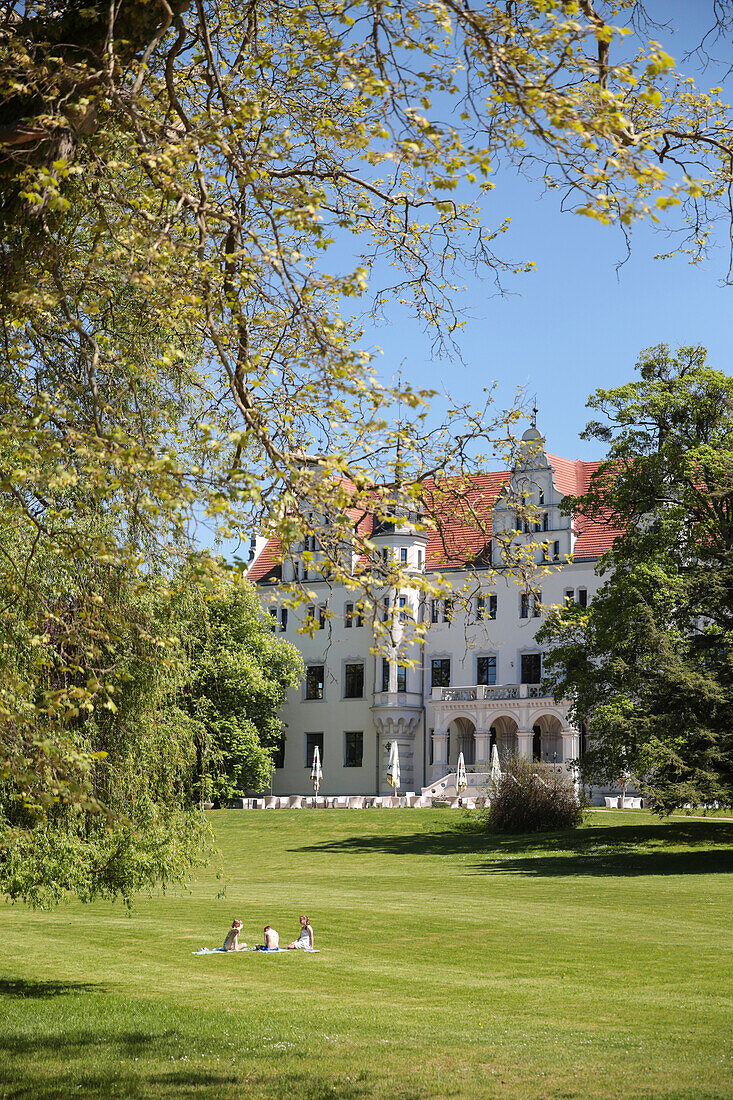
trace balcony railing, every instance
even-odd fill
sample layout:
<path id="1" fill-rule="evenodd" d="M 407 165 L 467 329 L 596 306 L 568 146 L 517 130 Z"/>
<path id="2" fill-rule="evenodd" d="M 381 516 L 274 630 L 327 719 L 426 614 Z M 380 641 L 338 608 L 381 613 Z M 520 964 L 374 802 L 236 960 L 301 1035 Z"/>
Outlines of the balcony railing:
<path id="1" fill-rule="evenodd" d="M 420 693 L 416 692 L 375 692 L 373 698 L 373 706 L 378 707 L 392 707 L 396 708 L 413 707 L 420 707 L 422 704 L 422 697 Z"/>
<path id="2" fill-rule="evenodd" d="M 503 685 L 479 685 L 467 687 L 450 687 L 434 688 L 432 692 L 432 701 L 455 702 L 531 699 L 539 699 L 548 697 L 540 685 L 530 684 L 505 684 Z"/>

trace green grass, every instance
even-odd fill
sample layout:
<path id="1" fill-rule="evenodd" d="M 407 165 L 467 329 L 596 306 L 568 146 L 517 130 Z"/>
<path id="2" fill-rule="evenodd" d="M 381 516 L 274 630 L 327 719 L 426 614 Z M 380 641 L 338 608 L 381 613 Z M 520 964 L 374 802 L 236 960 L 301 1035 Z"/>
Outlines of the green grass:
<path id="1" fill-rule="evenodd" d="M 48 915 L 9 905 L 0 909 L 0 1096 L 38 1098 L 74 1097 L 349 1098 L 503 1097 L 540 1098 L 730 1098 L 733 1092 L 730 1058 L 733 824 L 717 821 L 670 821 L 597 813 L 579 832 L 535 839 L 491 838 L 460 829 L 454 813 L 409 811 L 223 812 L 212 815 L 226 871 L 226 898 L 212 871 L 187 891 L 139 900 L 131 918 L 119 906 L 70 904 Z M 246 939 L 253 941 L 267 921 L 279 929 L 283 942 L 294 937 L 302 910 L 312 918 L 321 954 L 191 956 L 199 945 L 218 945 L 235 914 L 244 920 Z"/>

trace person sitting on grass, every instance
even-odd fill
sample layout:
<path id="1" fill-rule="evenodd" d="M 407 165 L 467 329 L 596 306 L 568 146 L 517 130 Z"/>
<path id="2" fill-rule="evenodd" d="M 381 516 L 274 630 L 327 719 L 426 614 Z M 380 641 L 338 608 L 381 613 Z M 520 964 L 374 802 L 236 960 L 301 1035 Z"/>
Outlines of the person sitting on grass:
<path id="1" fill-rule="evenodd" d="M 262 951 L 275 951 L 279 950 L 279 934 L 275 929 L 268 925 L 264 929 L 264 937 L 265 943 L 262 945 L 258 945 L 256 949 Z"/>
<path id="2" fill-rule="evenodd" d="M 301 915 L 299 919 L 301 927 L 299 937 L 294 941 L 288 945 L 288 950 L 303 949 L 314 950 L 314 934 L 309 919 L 306 915 Z"/>
<path id="3" fill-rule="evenodd" d="M 223 951 L 236 951 L 246 949 L 246 943 L 240 944 L 238 938 L 243 926 L 242 920 L 235 918 L 230 929 L 225 938 L 223 946 Z"/>

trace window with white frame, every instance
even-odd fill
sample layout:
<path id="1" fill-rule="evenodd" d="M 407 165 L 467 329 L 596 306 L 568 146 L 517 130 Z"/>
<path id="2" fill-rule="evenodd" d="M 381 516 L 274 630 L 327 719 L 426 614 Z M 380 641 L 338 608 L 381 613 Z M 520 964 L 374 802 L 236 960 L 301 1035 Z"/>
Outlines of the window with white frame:
<path id="1" fill-rule="evenodd" d="M 431 662 L 431 685 L 433 688 L 438 687 L 450 687 L 451 663 L 450 658 L 434 658 Z"/>
<path id="2" fill-rule="evenodd" d="M 580 606 L 584 608 L 587 607 L 588 601 L 588 594 L 586 588 L 579 588 L 577 592 L 577 601 Z"/>
<path id="3" fill-rule="evenodd" d="M 385 657 L 383 656 L 381 666 L 382 675 L 381 678 L 382 684 L 381 689 L 384 693 L 390 691 L 390 661 Z"/>
<path id="4" fill-rule="evenodd" d="M 400 565 L 406 565 L 408 561 L 408 549 L 405 547 L 400 547 Z"/>
<path id="5" fill-rule="evenodd" d="M 541 682 L 541 653 L 526 653 L 521 655 L 521 684 L 536 685 Z"/>
<path id="6" fill-rule="evenodd" d="M 525 619 L 529 618 L 530 604 L 530 597 L 528 593 L 522 592 L 520 596 L 520 618 Z"/>
<path id="7" fill-rule="evenodd" d="M 344 733 L 344 767 L 352 768 L 361 768 L 363 763 L 363 731 L 348 731 Z"/>
<path id="8" fill-rule="evenodd" d="M 288 608 L 280 608 L 279 631 L 284 634 L 287 630 L 288 618 Z"/>
<path id="9" fill-rule="evenodd" d="M 436 624 L 439 622 L 440 600 L 434 597 L 431 601 L 431 623 Z"/>
<path id="10" fill-rule="evenodd" d="M 496 680 L 497 660 L 495 655 L 481 655 L 476 658 L 476 684 L 490 686 L 496 684 Z"/>
<path id="11" fill-rule="evenodd" d="M 324 736 L 322 732 L 316 733 L 305 733 L 305 767 L 308 768 L 312 767 L 316 747 L 318 748 L 320 761 L 323 763 L 324 757 Z"/>
<path id="12" fill-rule="evenodd" d="M 397 678 L 397 693 L 405 693 L 407 690 L 407 668 L 402 665 L 398 665 L 396 670 Z"/>
<path id="13" fill-rule="evenodd" d="M 305 696 L 306 700 L 322 700 L 324 695 L 324 689 L 325 669 L 323 664 L 309 664 L 306 669 L 305 692 Z"/>
<path id="14" fill-rule="evenodd" d="M 345 628 L 352 628 L 354 616 L 354 607 L 353 602 L 348 602 L 345 604 L 344 617 L 344 624 Z"/>
<path id="15" fill-rule="evenodd" d="M 481 596 L 477 596 L 475 602 L 475 617 L 477 622 L 480 622 L 484 620 L 485 610 L 485 597 Z"/>
<path id="16" fill-rule="evenodd" d="M 364 664 L 361 662 L 352 662 L 344 664 L 344 698 L 351 699 L 363 698 L 364 692 Z"/>

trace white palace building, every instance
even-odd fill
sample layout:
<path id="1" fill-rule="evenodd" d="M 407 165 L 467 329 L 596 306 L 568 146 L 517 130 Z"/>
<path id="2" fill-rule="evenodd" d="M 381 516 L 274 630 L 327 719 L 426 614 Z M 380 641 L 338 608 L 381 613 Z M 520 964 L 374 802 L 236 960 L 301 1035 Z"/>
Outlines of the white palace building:
<path id="1" fill-rule="evenodd" d="M 404 667 L 373 652 L 374 636 L 368 620 L 357 613 L 358 593 L 319 578 L 317 569 L 308 575 L 308 589 L 318 595 L 314 606 L 287 609 L 278 593 L 281 580 L 292 580 L 297 564 L 297 547 L 281 562 L 276 542 L 262 542 L 248 572 L 249 579 L 259 587 L 264 607 L 273 614 L 273 628 L 301 651 L 307 671 L 300 688 L 291 690 L 282 714 L 287 729 L 273 779 L 273 795 L 311 795 L 310 768 L 316 745 L 323 761 L 322 795 L 382 795 L 390 792 L 386 777 L 389 748 L 394 739 L 398 742 L 403 791 L 419 792 L 451 774 L 462 751 L 469 772 L 486 773 L 494 742 L 501 757 L 514 752 L 566 767 L 583 752 L 583 734 L 568 721 L 567 707 L 542 693 L 542 655 L 534 637 L 547 607 L 573 600 L 585 606 L 600 585 L 594 567 L 617 533 L 581 516 L 562 515 L 559 507 L 564 497 L 583 493 L 599 463 L 563 459 L 546 453 L 542 435 L 533 427 L 522 437 L 528 448 L 513 470 L 475 475 L 470 484 L 485 514 L 481 532 L 455 517 L 438 531 L 413 526 L 408 513 L 389 524 L 375 522 L 369 537 L 382 553 L 393 554 L 403 568 L 441 575 L 453 590 L 469 594 L 458 600 L 392 592 L 394 604 L 427 625 L 425 645 L 417 650 L 415 667 Z M 519 529 L 516 538 L 539 544 L 538 560 L 550 560 L 553 568 L 534 583 L 541 588 L 541 602 L 501 568 L 501 553 L 493 534 Z M 519 521 L 510 504 L 521 496 L 534 508 L 532 522 Z M 299 621 L 309 614 L 323 626 L 311 636 L 298 632 Z"/>

